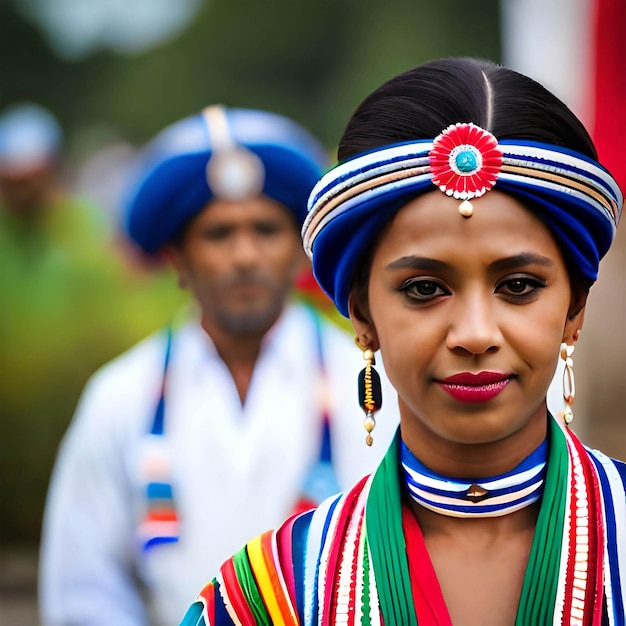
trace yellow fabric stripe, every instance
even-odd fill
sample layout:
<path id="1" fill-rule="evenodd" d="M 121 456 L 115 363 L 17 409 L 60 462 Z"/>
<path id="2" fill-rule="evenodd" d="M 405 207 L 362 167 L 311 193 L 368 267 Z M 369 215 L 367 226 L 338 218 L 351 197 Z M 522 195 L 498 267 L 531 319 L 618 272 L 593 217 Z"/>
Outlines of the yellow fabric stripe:
<path id="1" fill-rule="evenodd" d="M 272 581 L 272 576 L 268 568 L 263 552 L 262 542 L 263 534 L 248 542 L 247 547 L 249 560 L 254 573 L 257 584 L 265 603 L 268 612 L 272 620 L 272 624 L 284 626 L 286 623 L 280 608 L 279 602 Z M 271 531 L 266 532 L 271 533 Z"/>

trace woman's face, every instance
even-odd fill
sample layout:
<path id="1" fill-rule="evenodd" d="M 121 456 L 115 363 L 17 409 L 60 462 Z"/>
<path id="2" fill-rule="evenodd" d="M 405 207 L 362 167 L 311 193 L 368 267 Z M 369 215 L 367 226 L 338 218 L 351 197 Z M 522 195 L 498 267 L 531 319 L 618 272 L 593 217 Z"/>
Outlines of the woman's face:
<path id="1" fill-rule="evenodd" d="M 496 466 L 492 471 L 507 471 L 538 446 L 546 433 L 546 392 L 555 370 L 561 341 L 571 342 L 582 320 L 582 314 L 568 320 L 571 296 L 567 271 L 558 246 L 546 226 L 514 198 L 495 190 L 472 202 L 475 211 L 470 219 L 458 213 L 459 201 L 436 191 L 421 196 L 404 206 L 381 236 L 373 257 L 367 306 L 360 306 L 355 297 L 351 301 L 351 315 L 361 341 L 381 350 L 387 373 L 399 396 L 403 438 L 411 450 L 434 470 L 450 469 L 451 458 L 481 465 L 488 451 Z M 455 471 L 463 471 L 462 463 Z"/>

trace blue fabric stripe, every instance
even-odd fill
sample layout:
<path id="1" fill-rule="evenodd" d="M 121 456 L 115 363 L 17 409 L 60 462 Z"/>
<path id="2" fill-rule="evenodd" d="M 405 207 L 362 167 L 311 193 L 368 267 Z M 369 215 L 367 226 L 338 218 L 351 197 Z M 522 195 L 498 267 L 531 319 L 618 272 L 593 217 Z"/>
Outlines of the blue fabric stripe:
<path id="1" fill-rule="evenodd" d="M 144 544 L 144 551 L 146 551 L 154 546 L 173 543 L 177 543 L 179 540 L 179 536 L 155 536 L 147 540 Z"/>
<path id="2" fill-rule="evenodd" d="M 604 496 L 603 500 L 605 509 L 607 542 L 609 547 L 609 564 L 612 592 L 612 607 L 609 607 L 617 618 L 625 615 L 624 606 L 624 600 L 621 594 L 621 580 L 617 555 L 615 551 L 617 546 L 617 530 L 615 521 L 615 511 L 611 495 L 612 491 L 610 485 L 606 472 L 601 462 L 589 451 L 590 455 L 597 469 L 602 489 Z M 621 623 L 616 620 L 616 624 Z"/>
<path id="3" fill-rule="evenodd" d="M 407 465 L 413 470 L 431 478 L 452 483 L 459 482 L 470 484 L 486 480 L 477 477 L 460 480 L 456 480 L 439 475 L 428 468 L 420 461 L 413 454 L 403 441 L 401 441 L 401 462 Z M 489 482 L 509 477 L 515 474 L 526 471 L 540 464 L 547 462 L 548 456 L 548 441 L 547 437 L 531 454 L 524 459 L 514 468 L 508 472 L 488 478 Z"/>
<path id="4" fill-rule="evenodd" d="M 160 499 L 169 500 L 173 499 L 173 490 L 171 484 L 167 483 L 159 482 L 149 482 L 146 488 L 147 497 L 150 499 Z"/>
<path id="5" fill-rule="evenodd" d="M 509 472 L 485 479 L 454 479 L 438 475 L 429 469 L 414 456 L 404 442 L 401 442 L 401 459 L 404 470 L 405 481 L 413 498 L 418 502 L 440 509 L 462 513 L 472 513 L 476 514 L 499 511 L 506 511 L 513 507 L 536 501 L 542 495 L 548 454 L 548 442 L 546 438 L 539 447 Z M 512 479 L 518 474 L 528 471 L 537 468 L 533 476 L 521 483 L 497 489 L 490 489 L 489 484 L 497 480 Z M 482 502 L 474 503 L 468 502 L 466 495 L 468 487 L 474 482 L 489 491 L 489 497 Z M 516 494 L 536 484 L 536 489 L 526 496 L 516 498 L 505 504 L 492 504 L 494 497 Z M 423 485 L 408 472 L 407 468 L 430 479 L 438 481 L 440 488 Z M 459 504 L 443 503 L 437 497 L 446 497 L 456 499 Z M 429 495 L 416 494 L 416 488 Z"/>
<path id="6" fill-rule="evenodd" d="M 555 153 L 559 153 L 576 158 L 602 170 L 611 176 L 610 172 L 600 163 L 592 159 L 586 155 L 571 149 L 553 144 L 548 144 L 530 140 L 516 139 L 505 139 L 497 141 L 500 147 L 507 146 L 525 146 L 542 149 Z"/>
<path id="7" fill-rule="evenodd" d="M 319 581 L 320 561 L 322 554 L 322 546 L 325 545 L 331 520 L 338 503 L 341 498 L 337 497 L 332 503 L 327 512 L 322 532 L 321 542 L 320 542 L 316 564 L 314 587 L 313 598 L 319 598 Z M 318 622 L 319 608 L 317 600 L 314 603 L 312 614 L 312 620 L 314 624 Z"/>
<path id="8" fill-rule="evenodd" d="M 215 625 L 225 626 L 229 624 L 234 624 L 229 615 L 222 599 L 222 595 L 220 591 L 220 584 L 215 580 L 213 580 L 215 589 L 214 595 L 215 601 Z"/>
<path id="9" fill-rule="evenodd" d="M 201 601 L 195 601 L 189 608 L 185 614 L 179 626 L 207 626 L 205 621 L 202 615 L 203 609 L 203 605 Z"/>
<path id="10" fill-rule="evenodd" d="M 543 485 L 540 485 L 535 491 L 522 498 L 515 499 L 505 504 L 489 504 L 489 498 L 482 502 L 466 504 L 459 500 L 459 504 L 446 504 L 444 505 L 439 502 L 418 496 L 411 491 L 412 497 L 419 503 L 427 504 L 435 508 L 464 513 L 474 514 L 495 512 L 499 511 L 504 512 L 513 507 L 523 504 L 529 504 L 538 500 L 541 496 Z"/>
<path id="11" fill-rule="evenodd" d="M 170 358 L 173 332 L 171 326 L 168 326 L 166 333 L 166 348 L 163 369 L 162 385 L 159 398 L 153 419 L 150 432 L 154 435 L 163 435 L 164 431 L 165 391 L 165 384 Z"/>
<path id="12" fill-rule="evenodd" d="M 604 179 L 584 169 L 568 164 L 566 165 L 559 161 L 526 155 L 522 156 L 508 155 L 504 158 L 511 159 L 517 159 L 526 163 L 536 163 L 543 166 L 541 169 L 545 170 L 545 166 L 551 166 L 559 170 L 559 175 L 582 183 L 577 177 L 579 176 L 593 181 L 604 189 L 607 195 L 615 199 L 615 195 L 612 189 Z"/>
<path id="13" fill-rule="evenodd" d="M 464 486 L 459 488 L 456 483 L 450 482 L 450 489 L 439 489 L 424 485 L 416 481 L 405 470 L 405 475 L 407 484 L 412 485 L 433 496 L 440 496 L 464 499 L 468 488 Z M 489 496 L 494 497 L 502 495 L 506 495 L 520 491 L 538 482 L 544 478 L 546 469 L 545 466 L 540 466 L 534 475 L 525 482 L 499 489 L 490 489 L 487 482 L 481 481 L 475 482 L 489 491 Z"/>
<path id="14" fill-rule="evenodd" d="M 308 201 L 310 205 L 316 204 L 317 200 L 331 189 L 339 185 L 344 181 L 352 178 L 357 174 L 363 173 L 376 168 L 401 161 L 405 161 L 409 159 L 423 157 L 429 154 L 427 150 L 423 150 L 417 149 L 401 156 L 391 157 L 385 159 L 377 160 L 366 166 L 361 167 L 356 170 L 352 169 L 348 171 L 343 175 L 334 178 L 324 187 L 315 192 L 315 196 Z M 404 145 L 417 145 L 421 143 L 429 145 L 432 145 L 432 140 L 421 140 L 419 141 L 410 141 L 398 143 L 388 147 L 392 147 Z M 349 159 L 351 161 L 367 154 L 367 152 L 355 155 Z M 341 166 L 341 164 L 335 167 Z"/>
<path id="15" fill-rule="evenodd" d="M 304 581 L 306 557 L 306 547 L 308 534 L 313 514 L 313 510 L 299 516 L 294 522 L 292 530 L 292 557 L 296 599 L 296 606 L 299 617 L 299 623 L 304 625 L 304 600 L 305 596 L 304 585 Z"/>

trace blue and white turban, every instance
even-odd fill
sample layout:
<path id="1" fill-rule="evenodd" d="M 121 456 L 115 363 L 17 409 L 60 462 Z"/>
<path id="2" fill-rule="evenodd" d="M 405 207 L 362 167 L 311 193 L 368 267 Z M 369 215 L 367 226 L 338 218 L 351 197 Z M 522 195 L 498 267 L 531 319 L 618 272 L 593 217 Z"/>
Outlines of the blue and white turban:
<path id="1" fill-rule="evenodd" d="M 312 261 L 315 278 L 343 315 L 348 316 L 348 300 L 359 264 L 382 230 L 400 208 L 412 198 L 436 188 L 462 201 L 461 214 L 471 215 L 471 205 L 465 214 L 463 205 L 493 188 L 513 194 L 534 210 L 553 232 L 568 261 L 589 284 L 596 280 L 600 260 L 606 253 L 614 237 L 623 204 L 623 197 L 618 185 L 609 172 L 597 162 L 577 152 L 552 145 L 529 141 L 499 140 L 478 126 L 466 123 L 449 126 L 437 138 L 385 146 L 347 160 L 329 171 L 314 188 L 309 199 L 309 212 L 302 230 L 305 249 Z"/>
<path id="2" fill-rule="evenodd" d="M 292 211 L 298 224 L 302 225 L 306 215 L 308 195 L 326 167 L 327 159 L 325 151 L 316 139 L 296 123 L 280 115 L 256 110 L 234 109 L 212 106 L 191 117 L 186 118 L 166 128 L 148 145 L 143 155 L 125 206 L 125 227 L 129 237 L 148 253 L 154 253 L 175 237 L 183 226 L 215 197 L 230 199 L 236 201 L 262 194 L 277 201 Z"/>

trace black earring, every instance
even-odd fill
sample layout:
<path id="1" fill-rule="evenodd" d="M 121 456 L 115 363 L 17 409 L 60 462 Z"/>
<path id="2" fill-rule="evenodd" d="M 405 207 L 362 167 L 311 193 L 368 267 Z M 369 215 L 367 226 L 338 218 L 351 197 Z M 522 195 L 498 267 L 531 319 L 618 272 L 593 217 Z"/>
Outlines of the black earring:
<path id="1" fill-rule="evenodd" d="M 356 338 L 355 343 L 363 352 L 363 357 L 366 362 L 364 369 L 359 373 L 358 382 L 359 403 L 366 415 L 364 422 L 364 427 L 367 432 L 366 443 L 370 447 L 374 441 L 371 434 L 376 424 L 374 414 L 377 411 L 382 407 L 382 394 L 380 376 L 373 366 L 375 363 L 374 353 L 369 347 L 365 346 Z"/>

